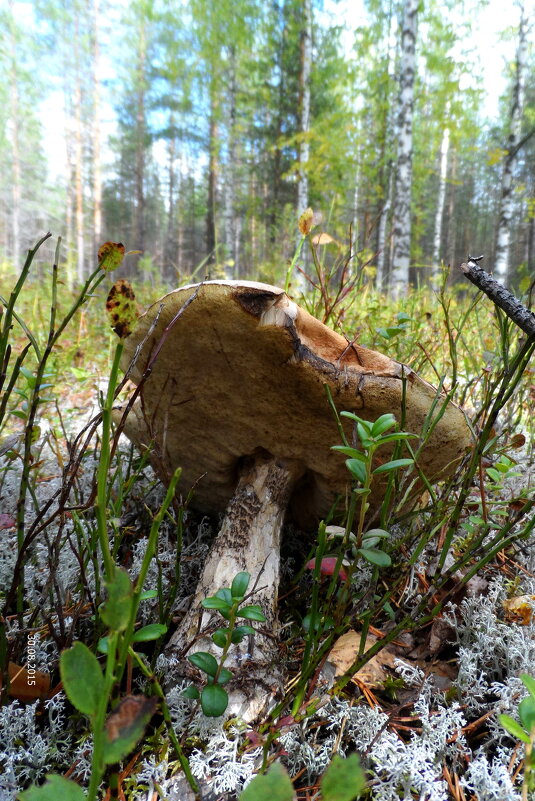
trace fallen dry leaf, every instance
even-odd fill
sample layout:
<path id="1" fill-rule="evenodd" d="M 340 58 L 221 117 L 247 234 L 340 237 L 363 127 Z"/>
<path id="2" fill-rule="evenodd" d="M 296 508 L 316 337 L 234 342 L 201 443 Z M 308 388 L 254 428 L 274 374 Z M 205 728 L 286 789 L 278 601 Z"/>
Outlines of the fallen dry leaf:
<path id="1" fill-rule="evenodd" d="M 357 679 L 361 682 L 372 688 L 380 687 L 390 674 L 385 668 L 394 669 L 394 661 L 397 657 L 387 646 L 380 651 L 359 670 L 353 675 L 353 680 Z M 335 676 L 337 677 L 345 673 L 355 660 L 359 650 L 361 634 L 351 630 L 336 641 L 328 657 L 328 661 L 335 667 Z M 377 642 L 377 638 L 370 633 L 366 639 L 365 652 Z"/>
<path id="2" fill-rule="evenodd" d="M 533 614 L 533 609 L 535 605 L 535 595 L 525 595 L 503 600 L 503 606 L 505 613 L 505 618 L 507 622 L 513 622 L 522 625 L 527 625 L 531 622 Z"/>
<path id="3" fill-rule="evenodd" d="M 9 687 L 9 695 L 18 700 L 27 702 L 46 697 L 50 688 L 50 675 L 39 671 L 29 671 L 13 662 L 9 662 L 8 669 L 8 673 L 10 682 Z"/>

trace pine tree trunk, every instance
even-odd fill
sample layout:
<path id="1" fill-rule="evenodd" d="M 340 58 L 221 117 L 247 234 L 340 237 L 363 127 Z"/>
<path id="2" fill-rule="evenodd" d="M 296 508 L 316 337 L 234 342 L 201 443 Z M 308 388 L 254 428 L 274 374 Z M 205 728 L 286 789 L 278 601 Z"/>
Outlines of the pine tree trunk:
<path id="1" fill-rule="evenodd" d="M 510 274 L 509 252 L 510 246 L 511 230 L 514 208 L 513 181 L 513 173 L 520 140 L 524 85 L 527 57 L 528 41 L 526 20 L 523 6 L 522 5 L 519 27 L 516 60 L 515 80 L 512 93 L 512 101 L 509 118 L 509 134 L 503 168 L 499 214 L 494 265 L 494 273 L 497 279 L 505 285 L 509 284 Z"/>
<path id="2" fill-rule="evenodd" d="M 435 221 L 432 272 L 432 285 L 437 286 L 440 280 L 441 270 L 441 250 L 442 232 L 445 200 L 448 163 L 450 132 L 447 124 L 443 130 L 440 154 L 440 176 Z M 447 117 L 448 110 L 445 111 Z"/>
<path id="3" fill-rule="evenodd" d="M 405 0 L 402 33 L 400 68 L 400 92 L 399 96 L 397 164 L 393 226 L 393 257 L 391 281 L 391 291 L 395 297 L 407 291 L 409 281 L 410 254 L 411 244 L 411 201 L 412 179 L 412 130 L 416 60 L 416 49 L 418 0 Z"/>
<path id="4" fill-rule="evenodd" d="M 176 149 L 176 141 L 173 135 L 168 139 L 168 208 L 166 232 L 164 248 L 165 274 L 171 276 L 174 268 L 176 268 L 175 261 L 176 248 L 175 245 L 176 212 L 175 203 L 175 171 Z M 174 116 L 171 114 L 170 127 L 174 128 Z"/>

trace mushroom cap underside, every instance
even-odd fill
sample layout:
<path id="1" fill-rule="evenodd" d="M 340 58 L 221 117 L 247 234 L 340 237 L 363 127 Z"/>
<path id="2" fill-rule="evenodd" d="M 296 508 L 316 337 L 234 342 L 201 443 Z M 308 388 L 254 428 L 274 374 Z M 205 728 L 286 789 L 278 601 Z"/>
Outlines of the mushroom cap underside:
<path id="1" fill-rule="evenodd" d="M 461 409 L 437 395 L 436 390 L 405 366 L 371 350 L 352 344 L 297 306 L 278 288 L 255 282 L 207 282 L 175 290 L 150 307 L 126 341 L 122 364 L 125 371 L 136 354 L 130 377 L 137 385 L 156 351 L 148 378 L 125 426 L 125 432 L 137 445 L 153 444 L 153 463 L 164 481 L 178 465 L 182 468 L 180 487 L 185 491 L 195 484 L 194 506 L 207 513 L 222 512 L 233 495 L 242 459 L 260 452 L 302 464 L 304 474 L 294 493 L 293 504 L 302 523 L 326 513 L 337 494 L 345 493 L 349 477 L 344 457 L 330 448 L 342 442 L 326 391 L 327 386 L 338 411 L 349 410 L 370 421 L 389 411 L 400 419 L 405 384 L 405 430 L 419 435 L 431 407 L 447 405 L 419 458 L 419 465 L 431 481 L 446 474 L 470 444 L 470 433 Z M 351 423 L 344 421 L 345 432 L 351 442 Z M 374 506 L 381 491 L 379 485 L 371 499 Z"/>

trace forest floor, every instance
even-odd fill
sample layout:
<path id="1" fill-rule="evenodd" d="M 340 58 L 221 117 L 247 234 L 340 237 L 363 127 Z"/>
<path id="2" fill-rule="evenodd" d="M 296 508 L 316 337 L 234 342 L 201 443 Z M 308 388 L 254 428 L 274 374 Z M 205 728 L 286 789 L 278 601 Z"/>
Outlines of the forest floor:
<path id="1" fill-rule="evenodd" d="M 358 754 L 368 783 L 363 796 L 380 801 L 415 798 L 431 801 L 517 801 L 533 797 L 522 738 L 506 731 L 498 715 L 505 714 L 519 722 L 519 703 L 531 693 L 521 676 L 533 675 L 535 662 L 535 570 L 533 372 L 526 343 L 486 304 L 451 292 L 447 302 L 415 291 L 398 306 L 365 289 L 337 320 L 363 343 L 411 365 L 437 384 L 440 376 L 469 413 L 481 452 L 469 480 L 470 460 L 409 518 L 393 514 L 387 519 L 389 567 L 363 563 L 352 578 L 353 603 L 334 632 L 326 625 L 316 637 L 302 624 L 314 596 L 326 621 L 334 608 L 328 596 L 329 580 L 303 568 L 316 551 L 315 536 L 285 527 L 280 598 L 280 657 L 288 678 L 285 708 L 251 727 L 204 715 L 197 701 L 182 694 L 186 685 L 169 690 L 157 713 L 144 720 L 145 736 L 135 738 L 126 756 L 101 776 L 103 798 L 187 800 L 182 768 L 203 784 L 204 799 L 236 799 L 254 775 L 277 759 L 286 767 L 299 801 L 334 798 L 320 781 L 336 755 Z M 79 311 L 47 363 L 31 437 L 27 438 L 39 354 L 18 374 L 0 429 L 0 593 L 4 607 L 5 641 L 12 664 L 44 674 L 34 686 L 27 673 L 13 678 L 0 710 L 0 800 L 13 801 L 21 790 L 56 772 L 90 792 L 95 718 L 65 695 L 59 671 L 60 654 L 81 640 L 102 666 L 107 662 L 101 639 L 111 631 L 102 612 L 106 567 L 100 539 L 99 491 L 105 495 L 105 520 L 113 561 L 135 581 L 148 563 L 135 625 L 148 633 L 136 646 L 148 671 L 128 660 L 122 681 L 110 690 L 108 716 L 119 699 L 154 695 L 168 668 L 163 645 L 184 611 L 218 523 L 195 512 L 192 504 L 171 503 L 159 523 L 154 554 L 147 552 L 150 532 L 165 500 L 165 490 L 142 458 L 123 437 L 105 465 L 106 481 L 100 491 L 105 436 L 100 422 L 115 346 L 112 336 L 103 335 L 100 310 Z M 47 341 L 46 295 L 38 305 L 32 288 L 18 305 L 35 340 Z M 362 652 L 383 639 L 385 644 L 338 693 L 330 694 L 327 676 L 340 677 Z M 16 326 L 13 353 L 20 353 L 28 333 Z M 322 299 L 312 294 L 305 300 L 319 318 Z M 389 642 L 388 634 L 404 619 L 410 622 Z M 458 504 L 461 512 L 454 532 L 447 530 Z M 114 772 L 119 790 L 111 791 Z"/>

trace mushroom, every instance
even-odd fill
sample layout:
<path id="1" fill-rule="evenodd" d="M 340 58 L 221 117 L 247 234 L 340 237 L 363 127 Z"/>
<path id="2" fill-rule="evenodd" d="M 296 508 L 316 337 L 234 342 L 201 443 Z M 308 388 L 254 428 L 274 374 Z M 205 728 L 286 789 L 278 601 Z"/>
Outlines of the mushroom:
<path id="1" fill-rule="evenodd" d="M 232 647 L 226 667 L 234 668 L 236 677 L 231 684 L 229 713 L 251 722 L 280 690 L 281 672 L 277 668 L 277 600 L 281 530 L 287 510 L 300 525 L 309 526 L 327 512 L 338 495 L 346 493 L 349 475 L 341 455 L 330 448 L 340 439 L 325 387 L 329 388 L 336 409 L 352 411 L 370 421 L 389 411 L 400 420 L 403 394 L 405 398 L 404 430 L 420 435 L 428 413 L 437 400 L 437 391 L 407 367 L 375 351 L 350 343 L 294 303 L 281 288 L 249 281 L 210 281 L 172 291 L 149 308 L 125 342 L 123 365 L 136 385 L 151 363 L 148 376 L 125 424 L 125 434 L 139 446 L 153 445 L 152 461 L 161 478 L 167 480 L 177 466 L 183 468 L 179 487 L 194 488 L 194 505 L 205 513 L 227 512 L 206 560 L 191 607 L 169 643 L 167 655 L 207 651 L 219 654 L 209 635 L 214 626 L 214 612 L 200 609 L 201 600 L 230 585 L 237 572 L 248 571 L 255 592 L 251 602 L 260 604 L 267 619 L 254 637 Z M 470 444 L 470 432 L 461 409 L 444 400 L 446 407 L 420 455 L 419 465 L 430 481 L 447 476 Z M 380 487 L 369 497 L 372 509 L 380 504 Z"/>

